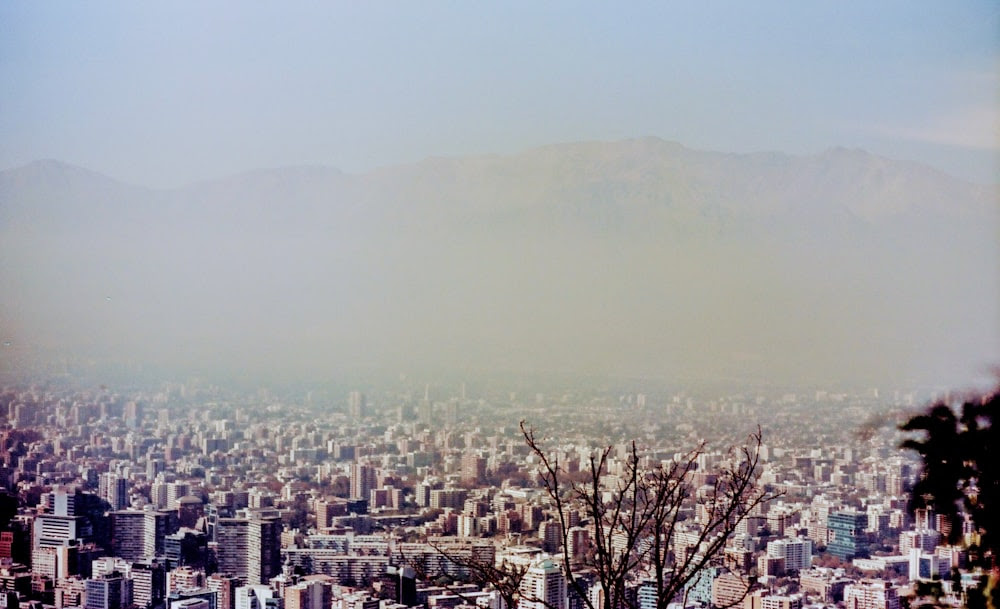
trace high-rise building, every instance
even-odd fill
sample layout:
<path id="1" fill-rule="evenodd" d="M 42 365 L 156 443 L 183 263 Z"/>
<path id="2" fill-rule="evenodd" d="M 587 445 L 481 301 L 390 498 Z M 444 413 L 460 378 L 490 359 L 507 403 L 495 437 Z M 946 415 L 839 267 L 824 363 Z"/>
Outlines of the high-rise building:
<path id="1" fill-rule="evenodd" d="M 454 427 L 458 424 L 459 418 L 459 403 L 457 399 L 453 399 L 445 404 L 445 409 L 444 422 L 446 427 Z"/>
<path id="2" fill-rule="evenodd" d="M 332 526 L 335 517 L 348 515 L 347 506 L 346 501 L 318 501 L 315 508 L 316 514 L 316 527 L 319 529 L 328 528 Z"/>
<path id="3" fill-rule="evenodd" d="M 576 526 L 570 528 L 568 532 L 568 550 L 571 560 L 575 561 L 584 559 L 589 550 L 591 541 L 589 528 Z"/>
<path id="4" fill-rule="evenodd" d="M 220 518 L 216 529 L 217 555 L 219 571 L 239 577 L 251 584 L 263 584 L 281 572 L 280 550 L 280 541 L 282 526 L 280 517 L 250 512 L 245 517 L 229 518 Z"/>
<path id="5" fill-rule="evenodd" d="M 114 555 L 131 561 L 163 555 L 164 551 L 164 540 L 167 534 L 171 532 L 173 518 L 171 512 L 143 510 L 119 510 L 111 513 L 112 539 L 112 550 Z"/>
<path id="6" fill-rule="evenodd" d="M 826 525 L 831 538 L 826 551 L 842 560 L 850 560 L 854 558 L 867 557 L 869 549 L 869 535 L 867 531 L 867 513 L 850 510 L 831 512 Z"/>
<path id="7" fill-rule="evenodd" d="M 235 609 L 280 609 L 281 599 L 275 596 L 275 592 L 271 587 L 264 585 L 249 585 L 236 588 L 236 596 Z"/>
<path id="8" fill-rule="evenodd" d="M 562 527 L 559 521 L 555 520 L 548 520 L 539 524 L 538 536 L 542 543 L 542 550 L 549 553 L 555 553 L 562 547 Z"/>
<path id="9" fill-rule="evenodd" d="M 128 481 L 114 472 L 108 472 L 101 474 L 99 481 L 99 495 L 110 504 L 112 510 L 123 510 L 129 505 L 128 490 Z"/>
<path id="10" fill-rule="evenodd" d="M 128 561 L 140 560 L 147 556 L 145 545 L 145 534 L 146 516 L 145 512 L 136 510 L 120 510 L 111 513 L 112 533 L 112 551 L 114 555 Z"/>
<path id="11" fill-rule="evenodd" d="M 166 572 L 164 563 L 153 560 L 134 562 L 131 567 L 132 591 L 132 603 L 141 609 L 147 609 L 158 605 L 166 596 Z"/>
<path id="12" fill-rule="evenodd" d="M 732 607 L 737 605 L 746 597 L 752 584 L 749 578 L 744 578 L 733 572 L 725 572 L 719 574 L 712 582 L 712 602 L 711 606 L 718 607 Z"/>
<path id="13" fill-rule="evenodd" d="M 369 465 L 358 463 L 352 463 L 350 469 L 350 496 L 353 498 L 368 499 L 370 494 L 371 489 L 375 488 L 377 482 L 375 468 Z"/>
<path id="14" fill-rule="evenodd" d="M 550 559 L 546 558 L 530 567 L 525 573 L 520 586 L 521 597 L 518 604 L 518 609 L 566 609 L 566 579 L 560 567 Z"/>
<path id="15" fill-rule="evenodd" d="M 189 494 L 189 485 L 184 482 L 168 482 L 166 485 L 166 504 L 165 508 L 172 511 L 178 509 L 178 500 Z"/>
<path id="16" fill-rule="evenodd" d="M 67 516 L 51 514 L 41 514 L 36 517 L 33 528 L 33 554 L 38 552 L 40 548 L 63 546 L 74 540 L 80 539 L 85 529 L 85 519 L 81 516 Z"/>
<path id="17" fill-rule="evenodd" d="M 419 423 L 427 427 L 432 427 L 434 422 L 434 408 L 433 404 L 425 394 L 424 399 L 419 402 L 418 409 L 418 419 Z"/>
<path id="18" fill-rule="evenodd" d="M 416 588 L 416 571 L 411 567 L 388 566 L 383 574 L 379 577 L 381 598 L 397 603 L 409 606 L 417 605 Z"/>
<path id="19" fill-rule="evenodd" d="M 475 484 L 482 482 L 485 477 L 487 460 L 474 452 L 470 451 L 463 455 L 461 463 L 461 479 L 465 482 Z"/>

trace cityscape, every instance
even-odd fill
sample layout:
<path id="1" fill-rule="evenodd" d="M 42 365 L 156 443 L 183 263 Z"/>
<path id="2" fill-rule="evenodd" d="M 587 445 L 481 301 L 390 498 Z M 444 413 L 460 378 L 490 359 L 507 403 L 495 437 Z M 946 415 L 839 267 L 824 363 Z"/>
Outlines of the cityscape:
<path id="1" fill-rule="evenodd" d="M 76 389 L 66 381 L 6 388 L 3 392 L 3 518 L 0 536 L 0 577 L 8 607 L 223 609 L 390 609 L 470 606 L 503 609 L 513 600 L 521 608 L 574 609 L 603 606 L 602 588 L 593 568 L 595 521 L 582 503 L 555 504 L 545 490 L 539 456 L 562 462 L 565 474 L 587 483 L 587 462 L 598 451 L 609 449 L 600 492 L 614 494 L 628 473 L 632 439 L 639 469 L 691 462 L 678 478 L 689 490 L 678 504 L 679 522 L 665 542 L 670 561 L 706 560 L 666 604 L 659 604 L 651 573 L 638 568 L 625 579 L 628 607 L 897 607 L 923 584 L 936 583 L 939 595 L 961 602 L 967 588 L 977 586 L 984 573 L 968 565 L 968 550 L 948 543 L 948 522 L 928 510 L 908 510 L 908 493 L 920 468 L 915 453 L 901 450 L 899 425 L 928 397 L 904 391 L 744 393 L 713 397 L 677 392 L 532 393 L 525 390 L 479 394 L 465 385 L 420 388 L 278 395 L 266 389 L 238 394 L 204 382 L 166 383 L 154 390 L 121 392 L 109 387 Z M 752 439 L 759 422 L 760 443 L 747 445 L 758 461 L 752 477 L 761 494 L 740 497 L 746 504 L 724 532 L 704 537 L 714 499 L 709 490 L 737 447 Z M 479 567 L 521 565 L 514 597 Z M 529 448 L 521 420 L 545 453 Z"/>
<path id="2" fill-rule="evenodd" d="M 0 609 L 1000 609 L 1000 90 L 1000 5 L 994 0 L 839 2 L 760 1 L 250 2 L 232 0 L 151 2 L 2 0 L 0 4 Z"/>

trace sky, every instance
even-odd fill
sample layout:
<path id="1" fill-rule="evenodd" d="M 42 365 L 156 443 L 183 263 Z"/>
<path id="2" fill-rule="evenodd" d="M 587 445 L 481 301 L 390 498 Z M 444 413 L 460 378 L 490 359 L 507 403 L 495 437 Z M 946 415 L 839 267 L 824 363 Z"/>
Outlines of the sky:
<path id="1" fill-rule="evenodd" d="M 0 170 L 47 157 L 71 162 L 127 182 L 156 187 L 173 187 L 257 168 L 320 163 L 355 173 L 439 155 L 509 154 L 548 143 L 658 136 L 694 148 L 733 152 L 771 150 L 809 155 L 834 146 L 857 147 L 891 158 L 917 160 L 973 182 L 997 182 L 1000 175 L 1000 5 L 994 2 L 635 2 L 625 6 L 590 2 L 257 2 L 21 2 L 0 2 Z"/>

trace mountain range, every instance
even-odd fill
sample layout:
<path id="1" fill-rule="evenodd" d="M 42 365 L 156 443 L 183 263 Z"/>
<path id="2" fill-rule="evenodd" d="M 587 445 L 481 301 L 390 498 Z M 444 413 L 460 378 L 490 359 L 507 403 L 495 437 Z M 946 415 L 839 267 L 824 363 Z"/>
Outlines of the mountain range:
<path id="1" fill-rule="evenodd" d="M 556 144 L 508 156 L 438 158 L 351 175 L 329 167 L 293 167 L 259 170 L 173 189 L 149 189 L 50 159 L 0 172 L 0 331 L 5 342 L 0 367 L 13 372 L 40 359 L 58 357 L 127 361 L 243 375 L 322 378 L 357 369 L 575 372 L 683 380 L 716 378 L 783 383 L 965 383 L 1000 363 L 1000 209 L 997 186 L 966 183 L 926 166 L 839 147 L 803 157 L 778 153 L 732 154 L 694 150 L 655 137 L 623 141 Z"/>

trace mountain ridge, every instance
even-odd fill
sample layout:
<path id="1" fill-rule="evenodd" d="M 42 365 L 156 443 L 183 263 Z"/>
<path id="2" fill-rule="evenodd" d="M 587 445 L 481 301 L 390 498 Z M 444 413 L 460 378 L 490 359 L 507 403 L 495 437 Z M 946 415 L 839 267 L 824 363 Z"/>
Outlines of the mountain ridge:
<path id="1" fill-rule="evenodd" d="M 560 370 L 647 376 L 722 377 L 775 380 L 956 378 L 1000 362 L 1000 279 L 996 188 L 978 186 L 916 164 L 842 148 L 801 156 L 770 152 L 739 154 L 692 150 L 657 138 L 544 146 L 513 155 L 439 157 L 352 174 L 321 166 L 257 170 L 172 189 L 147 189 L 51 160 L 0 174 L 0 330 L 34 350 L 157 363 L 315 375 L 364 363 L 405 370 L 412 366 Z"/>

